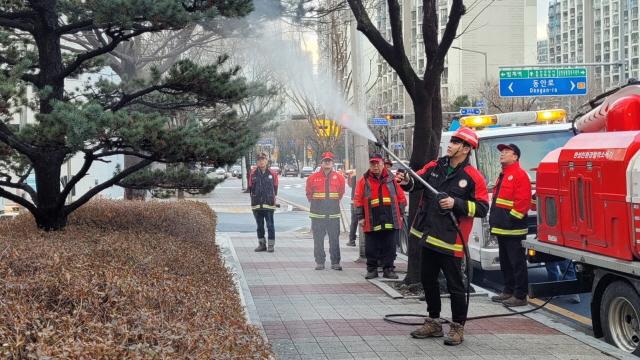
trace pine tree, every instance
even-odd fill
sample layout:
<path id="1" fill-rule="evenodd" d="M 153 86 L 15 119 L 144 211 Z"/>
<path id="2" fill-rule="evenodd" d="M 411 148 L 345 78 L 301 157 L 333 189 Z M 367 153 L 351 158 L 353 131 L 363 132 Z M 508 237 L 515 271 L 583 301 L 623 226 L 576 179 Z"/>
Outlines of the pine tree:
<path id="1" fill-rule="evenodd" d="M 113 82 L 103 79 L 85 88 L 65 91 L 64 80 L 104 69 L 103 57 L 123 42 L 155 32 L 179 30 L 196 22 L 202 22 L 219 17 L 243 17 L 252 10 L 251 0 L 230 0 L 219 2 L 205 0 L 6 0 L 0 7 L 0 195 L 23 206 L 32 213 L 39 227 L 48 230 L 62 229 L 66 224 L 68 215 L 101 191 L 155 162 L 172 164 L 202 162 L 217 166 L 233 162 L 256 141 L 257 133 L 266 116 L 262 114 L 240 119 L 233 107 L 261 87 L 249 83 L 238 75 L 239 68 L 226 65 L 227 57 L 222 55 L 210 64 L 200 65 L 186 59 L 180 60 L 164 73 L 152 69 L 149 78 L 135 82 Z M 139 163 L 123 170 L 70 203 L 64 201 L 75 185 L 87 174 L 94 163 L 117 154 L 136 156 L 141 159 Z M 68 51 L 62 38 L 68 35 L 95 30 L 105 34 L 109 39 L 96 48 L 79 53 Z M 84 155 L 83 167 L 60 188 L 61 165 L 77 153 Z M 24 105 L 36 111 L 36 122 L 19 128 L 10 124 L 14 109 Z M 6 188 L 21 189 L 30 195 L 30 199 L 17 196 Z M 30 172 L 35 174 L 36 190 L 25 182 Z M 191 114 L 176 125 L 176 112 Z M 34 96 L 26 97 L 27 89 L 33 89 Z"/>

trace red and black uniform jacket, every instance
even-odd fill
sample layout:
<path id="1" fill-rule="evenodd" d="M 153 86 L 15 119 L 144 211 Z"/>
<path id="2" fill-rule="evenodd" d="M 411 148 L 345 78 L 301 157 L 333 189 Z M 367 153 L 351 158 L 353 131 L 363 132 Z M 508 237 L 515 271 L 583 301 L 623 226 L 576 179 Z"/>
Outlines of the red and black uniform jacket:
<path id="1" fill-rule="evenodd" d="M 310 218 L 315 219 L 319 219 L 340 218 L 340 200 L 343 196 L 345 191 L 345 180 L 342 175 L 334 171 L 330 171 L 326 176 L 322 168 L 320 171 L 312 174 L 306 181 L 306 195 L 310 203 Z"/>
<path id="2" fill-rule="evenodd" d="M 490 232 L 495 235 L 504 236 L 516 236 L 521 237 L 527 234 L 528 230 L 526 218 L 529 208 L 530 210 L 532 200 L 530 179 L 526 171 L 521 168 L 518 161 L 512 164 L 504 167 L 496 182 L 489 217 Z"/>
<path id="3" fill-rule="evenodd" d="M 264 172 L 257 168 L 252 170 L 249 176 L 248 186 L 251 198 L 251 204 L 252 210 L 275 210 L 275 200 L 278 188 L 278 175 L 274 172 L 267 168 L 266 168 Z"/>
<path id="4" fill-rule="evenodd" d="M 446 193 L 454 199 L 453 213 L 457 219 L 466 245 L 473 223 L 473 217 L 482 218 L 486 216 L 489 207 L 486 183 L 480 172 L 468 163 L 468 158 L 448 173 L 449 163 L 449 157 L 443 157 L 435 161 L 431 161 L 417 172 L 423 179 L 440 192 Z M 409 233 L 420 239 L 421 245 L 441 253 L 458 257 L 463 257 L 463 244 L 456 231 L 455 227 L 448 214 L 443 214 L 436 197 L 430 190 L 424 190 L 418 208 Z M 413 191 L 426 189 L 423 184 L 412 179 L 408 184 L 402 187 L 408 191 Z"/>
<path id="5" fill-rule="evenodd" d="M 356 186 L 355 194 L 353 200 L 358 221 L 364 219 L 363 232 L 369 232 L 387 230 L 402 229 L 404 212 L 407 202 L 405 194 L 393 177 L 386 169 L 383 169 L 379 177 L 376 177 L 368 171 L 360 178 Z"/>

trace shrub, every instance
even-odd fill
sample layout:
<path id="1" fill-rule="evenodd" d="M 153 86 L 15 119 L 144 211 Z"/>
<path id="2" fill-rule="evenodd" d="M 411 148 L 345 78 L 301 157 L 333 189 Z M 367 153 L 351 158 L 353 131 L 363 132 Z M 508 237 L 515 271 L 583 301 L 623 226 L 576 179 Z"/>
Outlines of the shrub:
<path id="1" fill-rule="evenodd" d="M 0 223 L 0 358 L 50 357 L 59 358 L 171 358 L 248 359 L 269 358 L 273 353 L 255 328 L 247 324 L 232 278 L 225 267 L 215 243 L 215 215 L 206 204 L 186 201 L 174 202 L 133 202 L 96 200 L 74 213 L 69 220 L 69 225 L 64 231 L 50 232 L 39 231 L 31 215 L 22 215 L 13 220 Z"/>

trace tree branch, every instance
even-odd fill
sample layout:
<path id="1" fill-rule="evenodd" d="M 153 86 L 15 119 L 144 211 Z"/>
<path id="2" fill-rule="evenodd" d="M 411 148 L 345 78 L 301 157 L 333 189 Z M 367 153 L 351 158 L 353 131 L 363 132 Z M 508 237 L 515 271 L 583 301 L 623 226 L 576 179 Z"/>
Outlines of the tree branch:
<path id="1" fill-rule="evenodd" d="M 61 208 L 64 204 L 65 200 L 74 187 L 86 174 L 90 168 L 92 164 L 94 159 L 93 154 L 87 151 L 85 154 L 85 159 L 84 163 L 82 167 L 71 179 L 66 185 L 61 194 L 59 198 L 57 206 Z"/>
<path id="2" fill-rule="evenodd" d="M 415 89 L 416 85 L 422 83 L 411 66 L 404 50 L 402 41 L 399 39 L 399 46 L 396 44 L 392 45 L 384 39 L 377 28 L 373 25 L 367 12 L 361 0 L 348 0 L 349 5 L 353 13 L 357 23 L 357 29 L 365 35 L 378 52 L 385 60 L 396 72 L 402 81 L 406 89 L 411 96 L 415 96 Z M 397 36 L 401 37 L 401 22 L 399 16 L 399 9 L 393 9 L 390 7 L 389 14 L 397 17 L 390 22 L 398 28 L 391 31 Z M 394 2 L 398 5 L 396 0 L 389 0 L 389 3 Z"/>
<path id="3" fill-rule="evenodd" d="M 157 28 L 151 27 L 147 28 L 136 30 L 128 34 L 120 36 L 113 36 L 111 42 L 104 46 L 91 51 L 85 53 L 79 54 L 73 62 L 65 67 L 65 68 L 58 77 L 61 79 L 63 79 L 67 77 L 75 71 L 86 61 L 109 52 L 113 51 L 121 42 L 129 39 L 144 33 L 153 31 Z"/>
<path id="4" fill-rule="evenodd" d="M 461 18 L 465 13 L 465 8 L 462 0 L 453 0 L 447 24 L 441 40 L 434 58 L 435 63 L 432 68 L 439 68 L 444 65 L 444 59 L 455 37 Z"/>
<path id="5" fill-rule="evenodd" d="M 17 151 L 29 157 L 32 155 L 32 148 L 27 144 L 17 139 L 13 133 L 8 127 L 5 123 L 0 121 L 0 141 L 1 141 L 13 148 Z"/>
<path id="6" fill-rule="evenodd" d="M 138 152 L 125 150 L 115 150 L 111 151 L 102 152 L 98 155 L 93 155 L 94 159 L 100 159 L 104 157 L 116 155 L 128 155 L 137 157 L 143 159 L 157 161 L 163 162 L 162 161 L 154 157 L 142 154 Z"/>
<path id="7" fill-rule="evenodd" d="M 70 24 L 59 27 L 56 32 L 58 35 L 71 34 L 78 32 L 83 31 L 91 30 L 93 28 L 94 20 L 92 19 L 90 20 L 86 20 L 75 23 Z"/>
<path id="8" fill-rule="evenodd" d="M 25 199 L 6 190 L 0 187 L 0 197 L 3 197 L 25 207 L 27 209 L 33 214 L 35 215 L 38 211 L 34 204 Z"/>
<path id="9" fill-rule="evenodd" d="M 0 12 L 0 27 L 12 28 L 25 31 L 30 33 L 34 30 L 33 25 L 30 21 L 24 21 L 24 19 L 31 20 L 36 13 L 24 11 L 22 12 L 13 12 L 9 13 L 5 12 Z"/>
<path id="10" fill-rule="evenodd" d="M 36 193 L 35 191 L 30 185 L 18 183 L 13 183 L 9 181 L 0 181 L 0 186 L 10 187 L 11 188 L 20 189 L 26 192 L 30 195 L 32 199 L 36 199 Z"/>
<path id="11" fill-rule="evenodd" d="M 153 162 L 153 160 L 146 159 L 132 166 L 125 169 L 113 177 L 111 179 L 100 184 L 91 189 L 87 192 L 81 197 L 77 200 L 70 204 L 64 207 L 64 213 L 69 214 L 78 208 L 83 205 L 88 201 L 94 196 L 103 190 L 113 185 L 114 185 L 127 176 L 147 166 Z"/>
<path id="12" fill-rule="evenodd" d="M 119 101 L 115 104 L 104 108 L 115 112 L 121 109 L 126 106 L 131 102 L 136 99 L 143 96 L 155 91 L 162 89 L 166 87 L 166 85 L 156 85 L 140 90 L 131 94 L 124 94 Z"/>

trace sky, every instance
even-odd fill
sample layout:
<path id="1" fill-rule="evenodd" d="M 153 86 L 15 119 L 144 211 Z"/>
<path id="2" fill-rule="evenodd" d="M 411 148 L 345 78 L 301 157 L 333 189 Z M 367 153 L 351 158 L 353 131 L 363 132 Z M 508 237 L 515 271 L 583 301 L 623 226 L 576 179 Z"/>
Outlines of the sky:
<path id="1" fill-rule="evenodd" d="M 546 38 L 546 27 L 548 20 L 548 8 L 549 0 L 537 0 L 537 36 L 538 40 L 542 40 Z"/>

